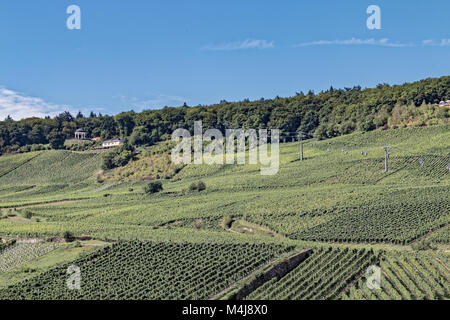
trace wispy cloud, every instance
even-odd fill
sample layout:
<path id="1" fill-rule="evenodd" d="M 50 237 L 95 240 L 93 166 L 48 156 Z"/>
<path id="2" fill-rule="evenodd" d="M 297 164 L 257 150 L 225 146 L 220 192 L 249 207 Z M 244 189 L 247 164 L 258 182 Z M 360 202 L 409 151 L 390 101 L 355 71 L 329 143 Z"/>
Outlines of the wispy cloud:
<path id="1" fill-rule="evenodd" d="M 132 108 L 136 111 L 140 111 L 148 109 L 152 109 L 161 108 L 165 106 L 179 106 L 188 100 L 187 99 L 179 96 L 173 95 L 160 94 L 156 95 L 151 95 L 145 98 L 129 97 L 125 95 L 120 94 L 113 97 L 113 98 L 120 99 L 124 107 Z"/>
<path id="2" fill-rule="evenodd" d="M 376 39 L 373 38 L 367 39 L 350 38 L 352 39 L 338 40 L 323 40 L 301 43 L 294 46 L 299 47 L 311 46 L 332 45 L 371 45 L 376 46 L 397 47 L 409 47 L 413 45 L 411 43 L 407 43 L 391 42 L 388 38 Z"/>
<path id="3" fill-rule="evenodd" d="M 70 106 L 49 103 L 40 98 L 35 97 L 31 97 L 3 87 L 0 87 L 0 120 L 2 120 L 9 115 L 15 120 L 31 117 L 38 117 L 53 116 L 65 110 L 70 110 Z"/>
<path id="4" fill-rule="evenodd" d="M 427 46 L 439 46 L 441 47 L 450 46 L 450 39 L 442 39 L 438 40 L 432 39 L 422 40 L 422 45 Z"/>
<path id="5" fill-rule="evenodd" d="M 236 42 L 232 42 L 216 44 L 210 44 L 204 47 L 203 46 L 203 50 L 216 51 L 230 51 L 234 50 L 257 49 L 266 49 L 275 47 L 273 41 L 262 40 L 250 39 L 245 39 L 247 40 Z"/>

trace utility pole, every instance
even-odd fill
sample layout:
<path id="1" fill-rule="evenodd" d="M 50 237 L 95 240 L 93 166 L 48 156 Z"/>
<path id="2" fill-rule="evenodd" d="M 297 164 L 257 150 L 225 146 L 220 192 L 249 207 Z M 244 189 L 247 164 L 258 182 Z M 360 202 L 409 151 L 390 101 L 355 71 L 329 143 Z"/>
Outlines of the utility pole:
<path id="1" fill-rule="evenodd" d="M 226 131 L 228 126 L 228 122 L 227 121 L 223 121 L 222 123 L 225 130 L 225 134 L 223 135 L 226 135 Z"/>
<path id="2" fill-rule="evenodd" d="M 304 160 L 303 153 L 303 132 L 300 132 L 298 136 L 299 136 L 300 146 L 300 161 L 303 161 Z"/>
<path id="3" fill-rule="evenodd" d="M 388 173 L 388 161 L 390 153 L 390 147 L 386 146 L 382 148 L 385 150 L 385 173 Z"/>

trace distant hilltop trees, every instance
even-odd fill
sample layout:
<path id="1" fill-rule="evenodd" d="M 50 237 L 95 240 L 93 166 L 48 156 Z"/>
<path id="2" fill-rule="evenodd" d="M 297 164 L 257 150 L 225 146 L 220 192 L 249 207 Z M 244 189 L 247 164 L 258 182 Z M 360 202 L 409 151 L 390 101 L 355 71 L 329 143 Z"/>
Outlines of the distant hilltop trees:
<path id="1" fill-rule="evenodd" d="M 448 124 L 450 109 L 439 107 L 440 102 L 450 100 L 450 76 L 431 78 L 416 82 L 392 86 L 383 83 L 374 88 L 363 89 L 359 86 L 341 89 L 332 88 L 317 94 L 310 90 L 307 94 L 301 92 L 289 98 L 260 99 L 253 101 L 246 99 L 240 102 L 228 102 L 223 100 L 217 105 L 189 107 L 185 104 L 177 108 L 168 107 L 158 110 L 148 110 L 138 113 L 131 111 L 112 116 L 91 113 L 88 117 L 79 112 L 75 117 L 68 112 L 64 112 L 53 118 L 32 118 L 16 121 L 9 117 L 0 122 L 0 153 L 21 151 L 25 146 L 49 145 L 53 148 L 64 148 L 63 140 L 73 138 L 76 130 L 81 128 L 88 137 L 100 137 L 102 141 L 119 137 L 126 140 L 132 145 L 151 145 L 163 140 L 167 140 L 175 129 L 184 128 L 193 132 L 194 121 L 203 120 L 203 129 L 214 128 L 224 130 L 228 128 L 276 128 L 286 132 L 304 132 L 320 139 L 324 139 L 357 131 L 366 131 L 407 126 L 421 126 L 435 124 Z"/>

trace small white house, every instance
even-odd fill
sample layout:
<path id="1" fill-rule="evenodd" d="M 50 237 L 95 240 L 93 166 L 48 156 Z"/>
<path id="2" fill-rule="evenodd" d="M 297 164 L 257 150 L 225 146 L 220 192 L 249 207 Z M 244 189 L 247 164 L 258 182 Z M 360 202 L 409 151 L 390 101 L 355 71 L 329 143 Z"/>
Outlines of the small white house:
<path id="1" fill-rule="evenodd" d="M 440 107 L 443 107 L 450 106 L 450 100 L 445 100 L 447 101 L 441 101 L 439 104 Z"/>
<path id="2" fill-rule="evenodd" d="M 102 147 L 105 148 L 112 148 L 122 146 L 124 143 L 122 139 L 120 138 L 116 138 L 112 139 L 106 140 L 102 143 Z"/>

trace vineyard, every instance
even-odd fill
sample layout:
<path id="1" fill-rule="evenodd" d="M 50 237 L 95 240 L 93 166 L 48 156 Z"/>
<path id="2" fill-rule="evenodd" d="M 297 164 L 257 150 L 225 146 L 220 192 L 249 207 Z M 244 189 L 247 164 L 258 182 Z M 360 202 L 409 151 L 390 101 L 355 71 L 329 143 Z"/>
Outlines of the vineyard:
<path id="1" fill-rule="evenodd" d="M 292 248 L 278 245 L 250 244 L 174 244 L 135 241 L 131 242 L 119 242 L 72 263 L 81 269 L 83 290 L 68 290 L 66 286 L 68 264 L 51 270 L 34 278 L 30 281 L 0 291 L 0 299 L 157 299 L 206 299 L 221 291 L 259 267 Z"/>
<path id="2" fill-rule="evenodd" d="M 344 291 L 347 285 L 359 277 L 369 265 L 376 262 L 376 257 L 371 250 L 345 249 L 336 249 L 330 248 L 317 250 L 296 268 L 280 279 L 274 278 L 263 285 L 249 295 L 246 299 L 255 300 L 301 300 L 338 299 Z"/>
<path id="3" fill-rule="evenodd" d="M 332 299 L 369 300 L 421 300 L 450 299 L 450 261 L 447 255 L 427 253 L 379 253 L 375 255 L 372 251 L 363 249 L 343 249 L 323 248 L 316 251 L 296 268 L 280 279 L 274 278 L 252 292 L 246 299 L 251 300 L 261 300 L 265 299 L 276 300 Z M 371 288 L 366 284 L 372 274 L 367 272 L 368 266 L 380 266 L 380 288 Z"/>
<path id="4" fill-rule="evenodd" d="M 29 152 L 31 153 L 26 153 L 18 155 L 10 156 L 6 156 L 0 157 L 0 177 L 4 176 L 20 167 L 22 165 L 26 163 L 36 157 L 40 155 L 41 152 Z"/>
<path id="5" fill-rule="evenodd" d="M 56 184 L 60 185 L 69 184 L 73 184 L 84 180 L 91 176 L 100 165 L 101 155 L 94 153 L 78 153 L 66 151 L 49 151 L 45 152 L 40 152 L 34 157 L 19 166 L 14 170 L 8 172 L 0 177 L 0 185 L 41 185 Z"/>
<path id="6" fill-rule="evenodd" d="M 447 255 L 421 254 L 403 253 L 401 254 L 385 254 L 381 259 L 380 266 L 382 274 L 380 290 L 369 290 L 365 284 L 365 279 L 362 278 L 343 295 L 343 299 L 362 300 L 420 300 L 427 299 L 431 300 L 440 299 L 450 299 L 450 262 Z"/>
<path id="7" fill-rule="evenodd" d="M 0 239 L 41 238 L 85 237 L 106 242 L 106 247 L 62 265 L 45 265 L 21 283 L 1 290 L 0 298 L 49 299 L 210 299 L 253 276 L 268 264 L 275 263 L 297 249 L 313 249 L 313 254 L 284 276 L 270 279 L 245 298 L 252 299 L 439 299 L 448 297 L 450 237 L 450 127 L 446 125 L 353 133 L 327 140 L 304 141 L 304 162 L 299 159 L 299 142 L 280 143 L 280 170 L 275 176 L 261 176 L 259 165 L 187 165 L 181 168 L 171 164 L 166 148 L 144 151 L 126 166 L 108 171 L 101 171 L 101 153 L 46 150 L 0 157 Z M 55 243 L 42 242 L 35 244 L 23 242 L 7 248 L 0 244 L 0 269 L 7 274 L 19 271 L 22 265 L 32 266 L 33 262 L 59 252 L 52 249 Z M 378 291 L 367 289 L 365 277 L 367 266 L 373 264 L 382 266 L 385 287 Z M 67 267 L 73 264 L 81 268 L 82 291 L 66 290 Z M 150 180 L 162 181 L 163 191 L 153 194 L 144 192 Z M 390 146 L 389 172 L 385 172 L 384 145 Z M 201 181 L 206 186 L 205 190 L 191 190 L 190 186 Z"/>
<path id="8" fill-rule="evenodd" d="M 59 246 L 57 243 L 18 243 L 8 247 L 0 252 L 0 272 L 4 272 L 12 269 L 18 266 L 41 256 L 42 256 L 55 249 Z"/>
<path id="9" fill-rule="evenodd" d="M 357 208 L 350 208 L 338 217 L 330 221 L 315 227 L 311 228 L 296 237 L 306 240 L 341 242 L 379 242 L 400 243 L 405 244 L 433 230 L 437 229 L 450 223 L 450 215 L 442 215 L 443 212 L 450 212 L 450 201 L 445 200 L 445 196 L 448 192 L 448 188 L 441 188 L 437 187 L 430 190 L 429 194 L 423 195 L 423 191 L 419 193 L 413 192 L 405 192 L 408 196 L 409 201 L 394 201 L 399 198 L 397 192 L 393 193 L 398 197 L 385 197 L 385 202 L 377 205 L 362 205 Z M 392 198 L 393 204 L 386 203 Z"/>

